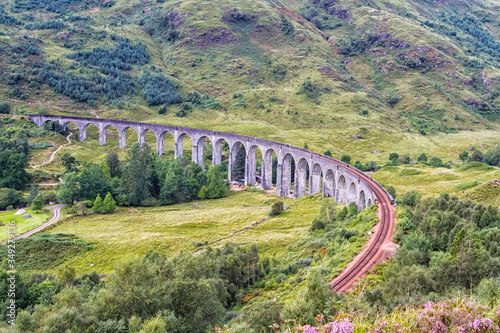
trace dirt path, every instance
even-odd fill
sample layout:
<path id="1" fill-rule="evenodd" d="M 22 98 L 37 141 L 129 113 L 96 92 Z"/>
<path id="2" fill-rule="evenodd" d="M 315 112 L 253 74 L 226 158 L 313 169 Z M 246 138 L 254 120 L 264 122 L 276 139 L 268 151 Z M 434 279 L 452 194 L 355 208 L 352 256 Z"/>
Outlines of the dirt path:
<path id="1" fill-rule="evenodd" d="M 34 169 L 35 169 L 52 174 L 52 173 L 49 172 L 44 170 L 41 170 L 40 167 L 44 166 L 52 162 L 56 154 L 63 148 L 68 145 L 72 143 L 70 139 L 70 137 L 74 134 L 71 132 L 66 138 L 66 139 L 68 142 L 66 144 L 62 145 L 56 150 L 51 154 L 50 158 L 46 161 L 41 163 L 41 164 L 30 167 Z"/>
<path id="2" fill-rule="evenodd" d="M 47 222 L 42 225 L 35 228 L 25 233 L 14 238 L 14 240 L 17 240 L 22 238 L 26 238 L 39 231 L 56 222 L 61 218 L 61 211 L 60 213 L 61 208 L 66 205 L 61 204 L 59 205 L 51 206 L 45 208 L 52 210 L 54 214 L 54 216 Z M 1 245 L 6 245 L 6 242 Z"/>

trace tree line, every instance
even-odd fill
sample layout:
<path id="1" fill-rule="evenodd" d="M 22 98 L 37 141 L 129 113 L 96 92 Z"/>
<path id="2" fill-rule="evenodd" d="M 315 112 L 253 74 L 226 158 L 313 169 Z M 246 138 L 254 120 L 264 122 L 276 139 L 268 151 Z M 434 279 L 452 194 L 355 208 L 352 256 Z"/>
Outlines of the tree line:
<path id="1" fill-rule="evenodd" d="M 59 202 L 72 205 L 75 201 L 87 201 L 89 206 L 98 198 L 105 198 L 109 194 L 120 206 L 141 206 L 168 205 L 200 199 L 212 199 L 227 196 L 228 186 L 226 180 L 226 174 L 221 170 L 221 166 L 212 166 L 206 171 L 195 163 L 182 158 L 167 161 L 157 158 L 147 143 L 136 143 L 128 150 L 126 162 L 122 164 L 115 150 L 110 150 L 102 163 L 85 163 L 80 172 L 76 159 L 67 153 L 62 156 L 63 166 L 67 169 L 59 187 L 57 197 Z"/>

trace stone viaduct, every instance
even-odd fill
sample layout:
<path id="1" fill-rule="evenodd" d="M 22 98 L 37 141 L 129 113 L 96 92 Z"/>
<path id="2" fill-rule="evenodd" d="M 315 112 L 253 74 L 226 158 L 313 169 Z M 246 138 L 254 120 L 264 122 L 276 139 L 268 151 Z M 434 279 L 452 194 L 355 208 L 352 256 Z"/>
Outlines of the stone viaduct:
<path id="1" fill-rule="evenodd" d="M 192 139 L 192 160 L 204 168 L 204 144 L 206 139 L 210 140 L 213 146 L 212 164 L 216 165 L 222 162 L 222 145 L 225 140 L 229 147 L 229 156 L 228 177 L 231 181 L 231 172 L 240 146 L 244 147 L 246 152 L 245 171 L 245 185 L 257 185 L 256 150 L 260 149 L 262 155 L 261 170 L 261 188 L 265 190 L 272 188 L 272 164 L 273 152 L 277 157 L 276 195 L 298 198 L 308 194 L 315 194 L 320 193 L 326 197 L 335 197 L 337 202 L 349 204 L 354 201 L 359 209 L 375 203 L 376 197 L 372 189 L 374 185 L 381 189 L 393 200 L 381 185 L 365 174 L 351 166 L 332 158 L 301 148 L 273 141 L 225 132 L 157 124 L 108 119 L 44 115 L 29 115 L 30 119 L 39 126 L 43 125 L 46 121 L 57 121 L 65 129 L 68 123 L 74 123 L 79 129 L 81 142 L 87 139 L 87 126 L 94 125 L 99 129 L 99 145 L 105 145 L 107 140 L 106 132 L 109 127 L 113 127 L 119 132 L 119 148 L 126 148 L 126 134 L 128 129 L 133 129 L 137 134 L 139 142 L 145 142 L 147 130 L 153 132 L 156 137 L 156 150 L 158 155 L 163 155 L 165 134 L 169 133 L 173 136 L 175 144 L 174 150 L 176 158 L 183 155 L 183 140 L 186 135 Z M 295 164 L 295 169 L 292 189 L 292 160 Z M 306 171 L 309 170 L 309 178 Z"/>

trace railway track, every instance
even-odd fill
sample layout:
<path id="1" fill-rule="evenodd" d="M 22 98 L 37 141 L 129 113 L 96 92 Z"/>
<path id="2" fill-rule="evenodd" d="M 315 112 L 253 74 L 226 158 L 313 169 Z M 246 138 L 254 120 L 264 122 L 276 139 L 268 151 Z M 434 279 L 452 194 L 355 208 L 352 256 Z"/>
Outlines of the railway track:
<path id="1" fill-rule="evenodd" d="M 380 222 L 375 234 L 362 251 L 347 267 L 339 276 L 332 280 L 332 290 L 339 292 L 343 292 L 349 289 L 353 285 L 355 281 L 367 272 L 377 261 L 381 259 L 385 252 L 383 247 L 384 243 L 391 243 L 392 232 L 394 225 L 394 217 L 391 211 L 392 204 L 391 199 L 378 183 L 374 182 L 373 179 L 355 168 L 351 168 L 351 171 L 364 180 L 374 192 L 377 198 L 380 216 Z M 338 161 L 333 160 L 334 163 L 341 165 Z"/>

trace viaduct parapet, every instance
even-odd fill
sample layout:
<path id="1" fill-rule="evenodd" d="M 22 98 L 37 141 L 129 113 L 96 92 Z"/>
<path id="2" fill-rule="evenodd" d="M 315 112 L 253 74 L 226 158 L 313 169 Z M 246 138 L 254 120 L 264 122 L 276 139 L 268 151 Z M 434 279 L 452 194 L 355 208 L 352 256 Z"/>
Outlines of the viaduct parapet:
<path id="1" fill-rule="evenodd" d="M 188 135 L 192 142 L 192 160 L 204 168 L 204 143 L 208 138 L 213 146 L 212 164 L 216 165 L 222 162 L 222 146 L 225 140 L 229 147 L 228 179 L 231 179 L 231 174 L 238 151 L 241 145 L 245 148 L 246 155 L 245 164 L 245 185 L 257 185 L 257 176 L 256 153 L 259 148 L 262 154 L 261 175 L 261 188 L 267 190 L 272 188 L 272 179 L 273 167 L 272 163 L 273 153 L 277 155 L 276 196 L 290 196 L 295 198 L 320 193 L 326 197 L 335 197 L 337 202 L 348 204 L 354 201 L 359 209 L 364 208 L 374 203 L 377 198 L 373 190 L 374 186 L 379 187 L 394 202 L 392 198 L 383 187 L 370 177 L 353 167 L 335 159 L 301 148 L 273 141 L 225 132 L 158 124 L 96 118 L 74 117 L 50 115 L 28 115 L 30 119 L 39 126 L 48 121 L 57 121 L 65 130 L 68 123 L 74 123 L 79 129 L 80 140 L 84 141 L 87 137 L 87 129 L 89 125 L 95 125 L 99 130 L 99 145 L 105 145 L 107 141 L 107 129 L 113 126 L 119 133 L 119 148 L 126 148 L 126 134 L 128 129 L 133 129 L 137 134 L 139 142 L 145 142 L 146 134 L 149 130 L 156 135 L 156 151 L 159 156 L 163 155 L 165 135 L 169 133 L 173 136 L 175 157 L 183 156 L 183 138 Z M 295 173 L 291 176 L 292 160 L 295 165 Z"/>

